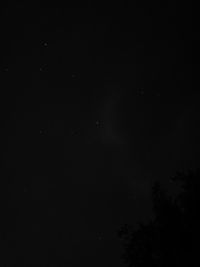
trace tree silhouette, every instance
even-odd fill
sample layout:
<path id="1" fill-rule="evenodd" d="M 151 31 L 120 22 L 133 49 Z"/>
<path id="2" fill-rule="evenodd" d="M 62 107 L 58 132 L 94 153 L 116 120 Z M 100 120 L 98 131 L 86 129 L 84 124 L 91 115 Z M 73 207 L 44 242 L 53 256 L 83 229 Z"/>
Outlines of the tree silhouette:
<path id="1" fill-rule="evenodd" d="M 124 250 L 122 257 L 125 264 L 130 267 L 135 266 L 200 266 L 199 251 L 198 241 L 200 236 L 199 234 L 200 218 L 199 214 L 200 200 L 200 168 L 195 171 L 190 171 L 186 174 L 179 172 L 178 171 L 174 177 L 170 178 L 172 182 L 181 183 L 181 192 L 175 198 L 169 197 L 161 187 L 159 183 L 155 182 L 152 189 L 153 207 L 155 218 L 145 225 L 141 222 L 138 230 L 130 231 L 127 226 L 123 226 L 118 232 L 118 236 L 122 238 Z"/>

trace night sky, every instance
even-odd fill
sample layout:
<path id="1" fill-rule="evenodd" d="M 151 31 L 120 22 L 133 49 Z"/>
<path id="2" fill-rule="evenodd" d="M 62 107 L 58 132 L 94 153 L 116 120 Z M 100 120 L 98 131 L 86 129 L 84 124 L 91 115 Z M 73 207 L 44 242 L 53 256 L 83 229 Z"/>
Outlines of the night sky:
<path id="1" fill-rule="evenodd" d="M 193 33 L 190 20 L 191 12 L 190 7 L 176 6 L 176 1 L 169 1 L 164 4 L 144 5 L 141 0 L 140 4 L 123 7 L 118 4 L 114 7 L 99 5 L 77 8 L 31 5 L 21 5 L 5 6 L 1 11 L 1 97 L 2 168 L 1 186 L 3 194 L 3 210 L 2 215 L 5 227 L 1 238 L 5 249 L 4 260 L 8 263 L 32 264 L 41 263 L 44 267 L 48 261 L 55 266 L 120 266 L 121 245 L 116 235 L 117 229 L 124 223 L 136 225 L 139 220 L 147 221 L 152 216 L 151 205 L 151 185 L 156 180 L 161 181 L 165 187 L 170 190 L 169 177 L 179 170 L 195 169 L 199 166 L 200 96 L 192 81 L 192 53 Z"/>

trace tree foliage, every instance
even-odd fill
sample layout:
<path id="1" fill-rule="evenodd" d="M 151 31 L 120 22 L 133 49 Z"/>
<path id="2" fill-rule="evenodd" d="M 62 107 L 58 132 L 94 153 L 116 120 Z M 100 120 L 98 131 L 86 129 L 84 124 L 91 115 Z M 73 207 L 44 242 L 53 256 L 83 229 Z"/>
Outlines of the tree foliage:
<path id="1" fill-rule="evenodd" d="M 137 267 L 142 266 L 200 266 L 199 251 L 199 247 L 198 243 L 200 235 L 200 229 L 199 231 L 200 221 L 199 211 L 200 203 L 200 168 L 195 171 L 190 171 L 186 174 L 179 172 L 178 171 L 174 177 L 170 178 L 173 183 L 181 183 L 181 191 L 175 199 L 167 195 L 158 182 L 155 183 L 152 189 L 153 208 L 155 216 L 155 219 L 146 224 L 140 223 L 138 230 L 130 231 L 127 227 L 123 226 L 119 231 L 117 235 L 123 239 L 124 252 L 122 256 L 123 260 L 129 267 L 133 266 Z"/>

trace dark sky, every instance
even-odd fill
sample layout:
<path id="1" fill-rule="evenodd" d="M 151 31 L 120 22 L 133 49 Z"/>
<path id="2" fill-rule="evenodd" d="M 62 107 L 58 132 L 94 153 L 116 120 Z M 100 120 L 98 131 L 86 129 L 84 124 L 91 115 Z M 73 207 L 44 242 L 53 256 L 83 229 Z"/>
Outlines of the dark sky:
<path id="1" fill-rule="evenodd" d="M 190 20 L 191 12 L 190 7 L 176 6 L 176 1 L 168 1 L 163 6 L 156 4 L 147 6 L 142 4 L 124 8 L 116 4 L 115 8 L 102 5 L 82 8 L 48 7 L 25 5 L 6 6 L 1 10 L 2 43 L 1 80 L 2 148 L 3 154 L 2 183 L 6 193 L 5 221 L 6 229 L 3 241 L 16 257 L 16 261 L 28 263 L 37 261 L 57 263 L 61 262 L 65 266 L 120 266 L 120 244 L 116 236 L 116 230 L 124 223 L 136 224 L 141 219 L 147 221 L 151 216 L 151 186 L 154 180 L 159 180 L 169 189 L 168 178 L 177 171 L 197 167 L 199 156 L 199 135 L 200 95 L 192 83 L 192 50 L 193 34 Z M 8 262 L 15 261 L 15 257 L 8 254 Z"/>

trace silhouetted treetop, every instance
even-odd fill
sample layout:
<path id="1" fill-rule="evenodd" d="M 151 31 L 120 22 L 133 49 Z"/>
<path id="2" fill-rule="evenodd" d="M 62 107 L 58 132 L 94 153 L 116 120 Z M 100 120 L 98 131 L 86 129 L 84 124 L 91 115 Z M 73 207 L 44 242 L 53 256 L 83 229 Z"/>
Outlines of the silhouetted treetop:
<path id="1" fill-rule="evenodd" d="M 199 228 L 200 222 L 199 216 L 200 206 L 200 168 L 195 171 L 189 170 L 187 174 L 177 172 L 175 176 L 170 178 L 174 183 L 181 183 L 181 191 L 175 198 L 169 197 L 165 191 L 161 187 L 160 182 L 155 182 L 152 189 L 153 210 L 154 212 L 155 218 L 145 225 L 141 223 L 139 225 L 139 229 L 131 232 L 128 228 L 124 231 L 119 232 L 123 238 L 124 251 L 122 258 L 128 267 L 135 266 L 200 266 L 199 252 L 198 245 L 200 234 Z"/>

